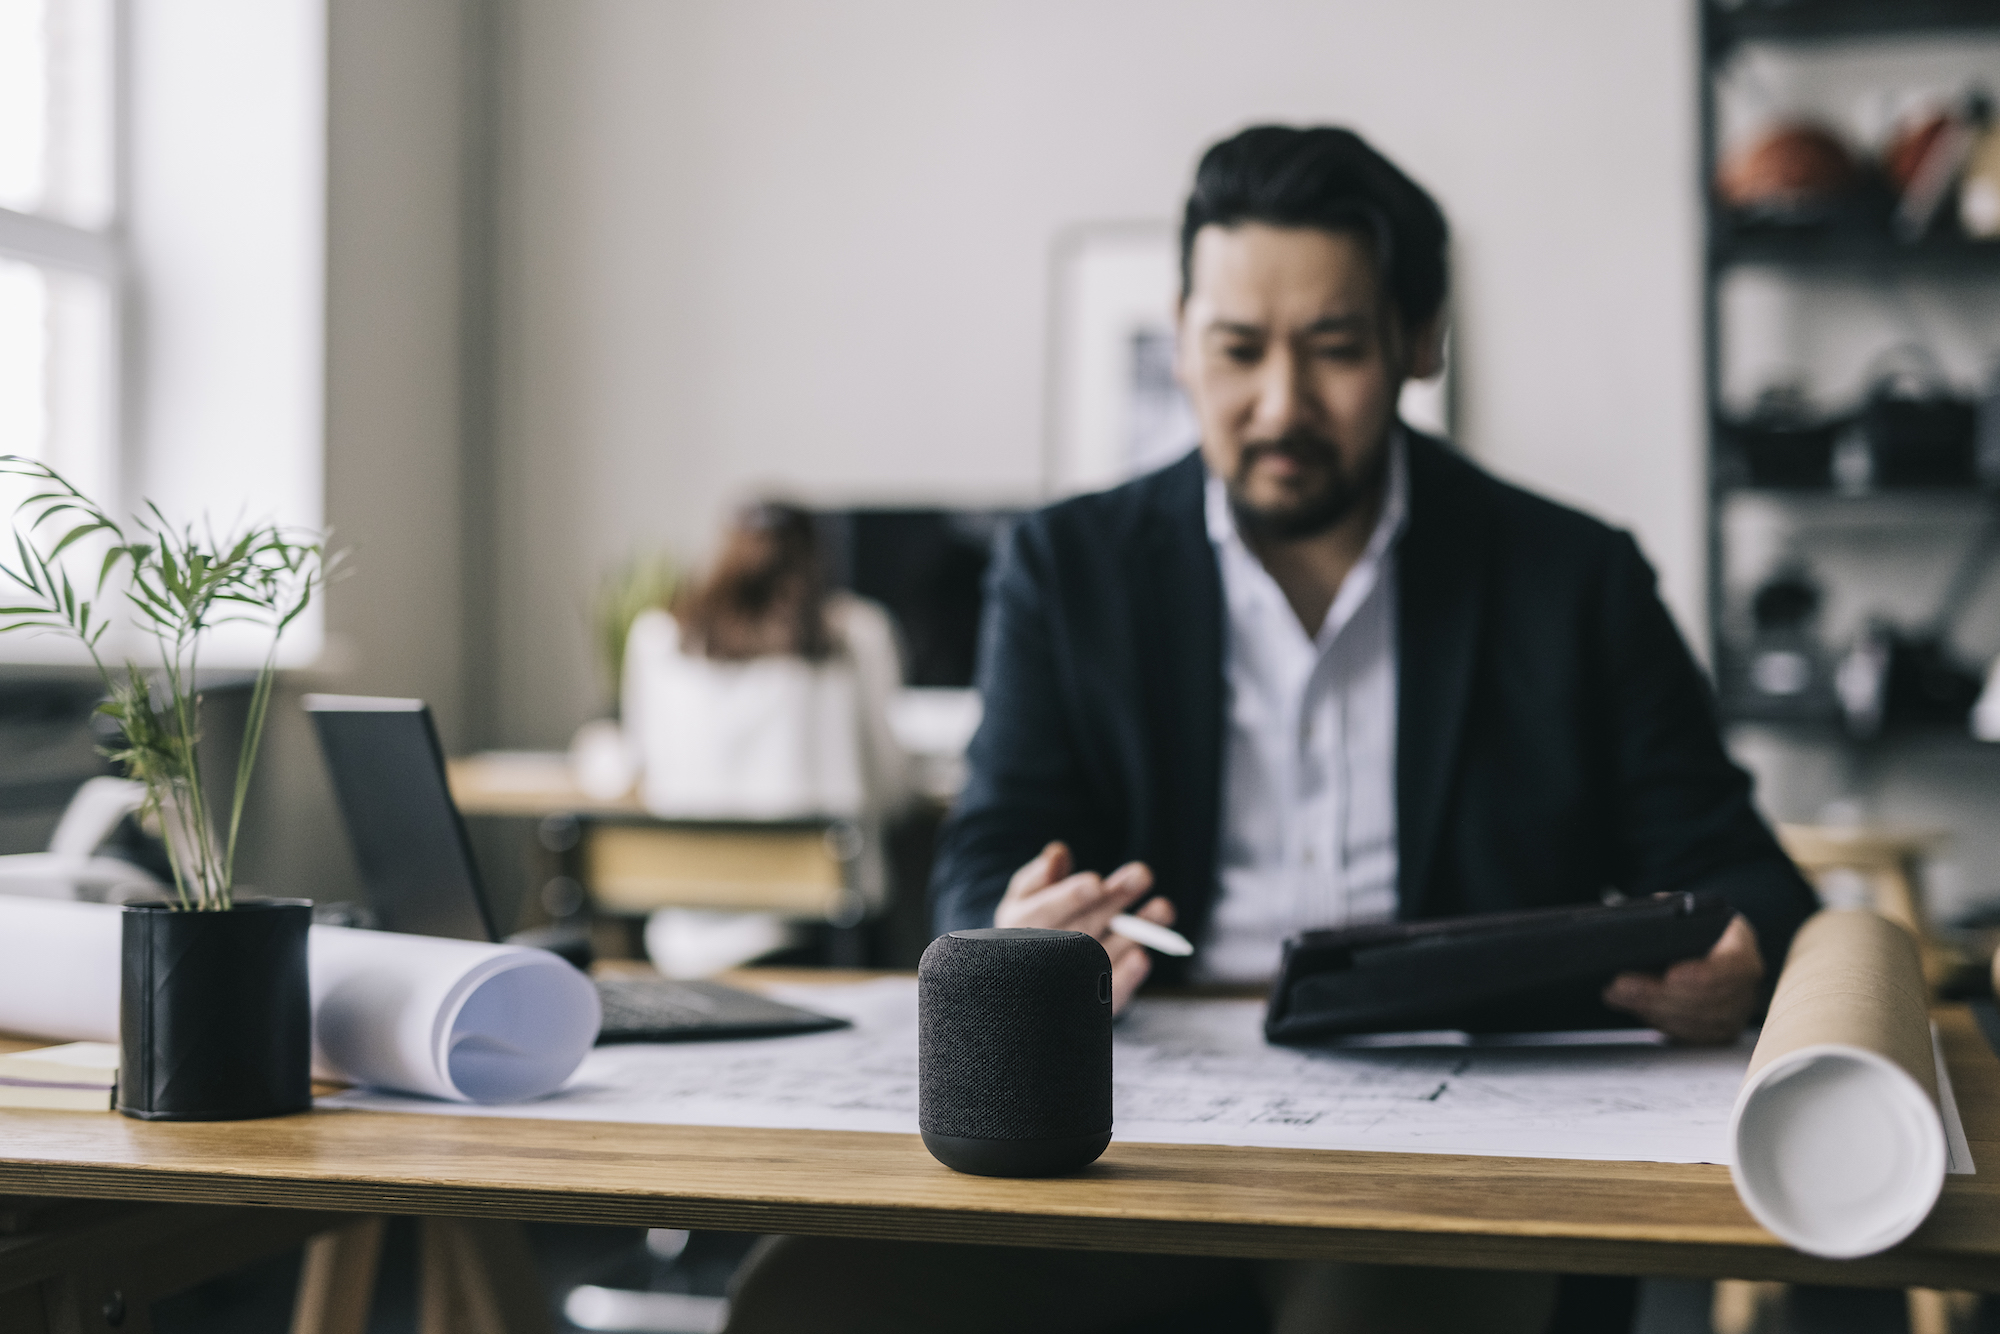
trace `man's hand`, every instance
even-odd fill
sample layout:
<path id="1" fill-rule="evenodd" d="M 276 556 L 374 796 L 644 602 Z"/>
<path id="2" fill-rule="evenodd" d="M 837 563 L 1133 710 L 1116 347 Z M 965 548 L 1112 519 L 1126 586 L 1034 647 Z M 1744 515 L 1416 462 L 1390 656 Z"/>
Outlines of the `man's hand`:
<path id="1" fill-rule="evenodd" d="M 1152 964 L 1143 946 L 1110 932 L 1110 920 L 1150 892 L 1154 878 L 1144 863 L 1130 861 L 1103 878 L 1092 872 L 1073 873 L 1073 857 L 1064 843 L 1052 842 L 1032 861 L 1015 873 L 995 913 L 996 927 L 1034 927 L 1083 931 L 1095 937 L 1105 948 L 1112 964 L 1114 1013 L 1122 1009 L 1149 973 Z M 1137 915 L 1165 926 L 1175 919 L 1171 902 L 1155 897 Z"/>
<path id="2" fill-rule="evenodd" d="M 1602 994 L 1606 1005 L 1629 1012 L 1679 1043 L 1713 1045 L 1730 1042 L 1739 1034 L 1756 1006 L 1765 972 L 1754 929 L 1741 914 L 1735 916 L 1706 957 L 1673 964 L 1660 977 L 1632 971 L 1618 975 Z"/>

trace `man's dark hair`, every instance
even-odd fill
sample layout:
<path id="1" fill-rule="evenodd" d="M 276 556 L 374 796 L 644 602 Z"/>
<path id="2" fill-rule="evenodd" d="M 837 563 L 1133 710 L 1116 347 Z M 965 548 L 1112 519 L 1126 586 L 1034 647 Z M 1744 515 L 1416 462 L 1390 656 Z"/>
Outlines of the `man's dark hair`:
<path id="1" fill-rule="evenodd" d="M 1446 294 L 1448 227 L 1433 197 L 1357 135 L 1339 127 L 1254 126 L 1210 147 L 1200 160 L 1180 231 L 1182 300 L 1190 292 L 1192 247 L 1203 226 L 1249 222 L 1359 234 L 1370 242 L 1378 269 L 1407 329 L 1420 328 L 1439 312 Z"/>

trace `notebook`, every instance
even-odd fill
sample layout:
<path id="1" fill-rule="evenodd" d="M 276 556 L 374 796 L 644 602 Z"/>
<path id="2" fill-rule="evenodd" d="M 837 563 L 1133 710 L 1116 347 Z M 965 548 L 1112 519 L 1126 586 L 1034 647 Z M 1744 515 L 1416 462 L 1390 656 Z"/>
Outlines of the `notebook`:
<path id="1" fill-rule="evenodd" d="M 0 1108 L 108 1111 L 112 1109 L 120 1053 L 116 1043 L 79 1042 L 0 1055 Z"/>

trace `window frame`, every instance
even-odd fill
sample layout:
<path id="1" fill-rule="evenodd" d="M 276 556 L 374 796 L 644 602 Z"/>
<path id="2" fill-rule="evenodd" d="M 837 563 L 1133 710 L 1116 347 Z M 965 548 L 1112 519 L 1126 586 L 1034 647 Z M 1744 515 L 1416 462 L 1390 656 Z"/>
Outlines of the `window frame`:
<path id="1" fill-rule="evenodd" d="M 102 372 L 98 393 L 101 438 L 93 442 L 103 469 L 91 497 L 115 515 L 127 510 L 134 462 L 129 428 L 133 390 L 128 338 L 132 301 L 132 256 L 127 218 L 129 146 L 129 32 L 126 0 L 107 0 L 104 32 L 106 77 L 104 123 L 111 142 L 104 146 L 110 170 L 103 221 L 91 225 L 0 206 L 0 259 L 26 265 L 56 276 L 82 277 L 102 285 L 105 317 L 96 354 Z M 64 637 L 45 634 L 17 633 L 0 637 L 0 667 L 60 668 L 88 663 L 88 653 Z M 113 626 L 112 641 L 123 637 L 123 626 Z"/>

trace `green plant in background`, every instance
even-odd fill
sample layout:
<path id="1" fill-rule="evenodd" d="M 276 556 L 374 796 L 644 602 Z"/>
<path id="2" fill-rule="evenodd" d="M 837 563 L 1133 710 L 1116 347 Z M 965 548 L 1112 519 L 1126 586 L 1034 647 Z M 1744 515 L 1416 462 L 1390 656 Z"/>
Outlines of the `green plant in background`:
<path id="1" fill-rule="evenodd" d="M 24 478 L 35 491 L 16 507 L 13 565 L 0 556 L 0 574 L 18 590 L 0 610 L 0 632 L 34 628 L 66 634 L 84 645 L 109 694 L 98 709 L 119 724 L 120 741 L 107 755 L 147 788 L 142 818 L 156 819 L 165 836 L 179 909 L 217 911 L 232 907 L 234 861 L 247 794 L 269 706 L 279 640 L 309 605 L 339 559 L 326 553 L 320 536 L 266 524 L 246 525 L 219 537 L 209 528 L 173 527 L 150 501 L 141 516 L 122 526 L 47 465 L 19 455 L 0 456 L 0 474 Z M 201 701 L 195 678 L 205 633 L 228 622 L 267 626 L 271 641 L 255 679 L 231 794 L 226 835 L 218 846 L 197 758 Z M 123 601 L 136 627 L 152 639 L 159 660 L 154 680 L 138 661 L 127 660 L 115 671 L 100 657 L 100 645 L 112 622 L 103 605 L 104 592 L 123 571 Z M 109 541 L 87 596 L 76 587 L 60 560 L 65 552 L 94 537 Z"/>
<path id="2" fill-rule="evenodd" d="M 645 611 L 668 606 L 680 578 L 673 559 L 664 553 L 633 556 L 607 571 L 600 579 L 590 607 L 593 638 L 608 687 L 608 698 L 615 703 L 619 700 L 627 640 L 633 622 Z"/>

